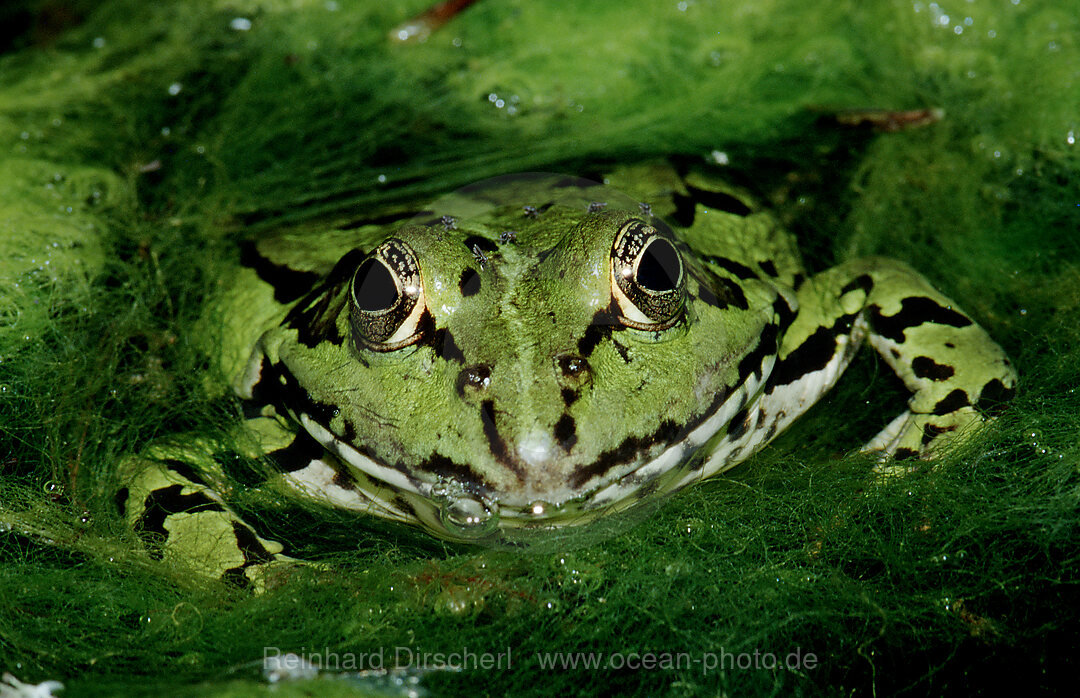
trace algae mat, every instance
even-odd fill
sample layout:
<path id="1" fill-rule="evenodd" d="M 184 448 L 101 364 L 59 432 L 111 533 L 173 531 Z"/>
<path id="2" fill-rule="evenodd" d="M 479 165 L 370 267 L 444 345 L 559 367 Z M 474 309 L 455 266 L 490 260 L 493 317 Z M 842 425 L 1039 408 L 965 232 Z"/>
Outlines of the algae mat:
<path id="1" fill-rule="evenodd" d="M 632 692 L 656 694 L 986 693 L 1008 680 L 1049 691 L 1076 672 L 1078 447 L 1080 150 L 1080 11 L 1051 0 L 952 0 L 945 2 L 480 2 L 420 42 L 404 46 L 388 37 L 424 3 L 279 2 L 6 2 L 0 16 L 0 480 L 0 667 L 12 674 L 2 693 L 23 682 L 63 681 L 66 695 L 248 695 L 269 692 L 263 656 L 297 652 L 322 672 L 273 686 L 277 695 L 432 695 Z M 882 253 L 911 262 L 974 315 L 1009 351 L 1022 375 L 1020 395 L 999 421 L 932 471 L 868 489 L 867 461 L 851 451 L 889 416 L 902 395 L 871 356 L 863 356 L 836 390 L 775 445 L 721 479 L 678 494 L 637 525 L 590 547 L 523 555 L 453 546 L 376 524 L 283 509 L 271 525 L 288 528 L 336 571 L 305 575 L 258 597 L 148 562 L 110 504 L 119 460 L 166 434 L 192 432 L 223 439 L 239 410 L 197 348 L 201 305 L 247 232 L 395 206 L 498 173 L 541 169 L 593 174 L 612 164 L 663 156 L 717 161 L 782 212 L 817 269 L 856 255 Z M 838 124 L 831 114 L 865 108 L 944 111 L 937 123 L 880 135 Z"/>

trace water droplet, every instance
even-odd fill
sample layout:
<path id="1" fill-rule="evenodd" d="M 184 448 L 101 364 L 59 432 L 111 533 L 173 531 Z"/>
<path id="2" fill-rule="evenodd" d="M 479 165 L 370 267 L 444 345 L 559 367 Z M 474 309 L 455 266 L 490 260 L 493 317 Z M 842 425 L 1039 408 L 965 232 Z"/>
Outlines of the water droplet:
<path id="1" fill-rule="evenodd" d="M 167 89 L 169 95 L 174 96 L 178 95 L 182 90 L 182 84 L 178 82 L 171 83 Z"/>
<path id="2" fill-rule="evenodd" d="M 548 514 L 555 507 L 546 502 L 538 500 L 532 503 L 529 508 L 530 513 L 538 517 Z"/>
<path id="3" fill-rule="evenodd" d="M 487 535 L 496 529 L 499 521 L 498 508 L 496 504 L 484 502 L 483 500 L 467 496 L 446 495 L 440 507 L 440 518 L 444 526 L 452 533 L 468 538 L 477 538 Z"/>
<path id="4" fill-rule="evenodd" d="M 239 31 L 244 32 L 249 31 L 252 27 L 252 23 L 250 19 L 243 17 L 237 17 L 230 21 L 229 27 L 235 31 Z"/>

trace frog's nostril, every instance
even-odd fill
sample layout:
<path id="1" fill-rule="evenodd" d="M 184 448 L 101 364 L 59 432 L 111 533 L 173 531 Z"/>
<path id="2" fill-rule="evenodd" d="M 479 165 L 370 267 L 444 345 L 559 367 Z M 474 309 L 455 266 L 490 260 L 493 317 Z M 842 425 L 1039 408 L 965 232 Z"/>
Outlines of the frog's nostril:
<path id="1" fill-rule="evenodd" d="M 564 387 L 579 388 L 591 382 L 592 370 L 587 360 L 579 355 L 569 354 L 562 354 L 555 357 L 555 363 L 556 369 L 559 373 L 560 381 Z"/>
<path id="2" fill-rule="evenodd" d="M 465 368 L 460 371 L 456 384 L 457 392 L 463 397 L 470 395 L 477 395 L 486 391 L 490 384 L 491 370 L 490 366 L 483 364 L 476 364 Z"/>

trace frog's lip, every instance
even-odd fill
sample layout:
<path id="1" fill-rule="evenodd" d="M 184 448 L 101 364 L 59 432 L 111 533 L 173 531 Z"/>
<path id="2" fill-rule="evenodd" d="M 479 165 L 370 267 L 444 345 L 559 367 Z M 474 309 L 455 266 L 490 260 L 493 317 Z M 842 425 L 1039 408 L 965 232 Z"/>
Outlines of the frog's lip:
<path id="1" fill-rule="evenodd" d="M 635 504 L 640 498 L 675 490 L 694 480 L 704 479 L 739 462 L 731 457 L 732 447 L 739 445 L 734 439 L 720 456 L 694 461 L 692 456 L 722 430 L 761 388 L 771 371 L 771 366 L 767 361 L 760 374 L 754 372 L 735 390 L 725 396 L 712 410 L 701 417 L 676 441 L 669 444 L 656 455 L 636 464 L 632 461 L 586 480 L 582 488 L 566 488 L 559 492 L 492 492 L 487 488 L 449 478 L 438 483 L 422 480 L 404 470 L 383 463 L 340 438 L 306 414 L 298 415 L 300 423 L 311 436 L 341 460 L 391 489 L 390 494 L 364 490 L 362 494 L 380 509 L 391 513 L 401 508 L 391 502 L 394 493 L 400 493 L 432 502 L 438 502 L 447 498 L 435 490 L 438 486 L 462 492 L 462 496 L 476 499 L 498 509 L 501 519 L 513 525 L 548 522 L 573 523 L 574 518 L 592 512 L 624 509 Z M 401 518 L 396 512 L 391 518 Z M 750 449 L 742 457 L 750 455 Z"/>

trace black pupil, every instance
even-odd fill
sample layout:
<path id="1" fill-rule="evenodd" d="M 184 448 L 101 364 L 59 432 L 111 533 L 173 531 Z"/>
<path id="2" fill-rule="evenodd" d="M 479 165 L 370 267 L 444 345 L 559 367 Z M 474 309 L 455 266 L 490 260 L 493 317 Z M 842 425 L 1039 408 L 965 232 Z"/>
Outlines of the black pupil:
<path id="1" fill-rule="evenodd" d="M 641 287 L 654 292 L 663 292 L 675 290 L 680 277 L 681 263 L 679 256 L 673 245 L 660 237 L 652 241 L 643 252 L 637 267 L 636 280 Z"/>
<path id="2" fill-rule="evenodd" d="M 354 296 L 359 309 L 370 312 L 384 311 L 392 307 L 398 298 L 398 291 L 393 277 L 386 266 L 374 258 L 369 258 L 361 264 L 357 270 L 354 282 Z"/>

